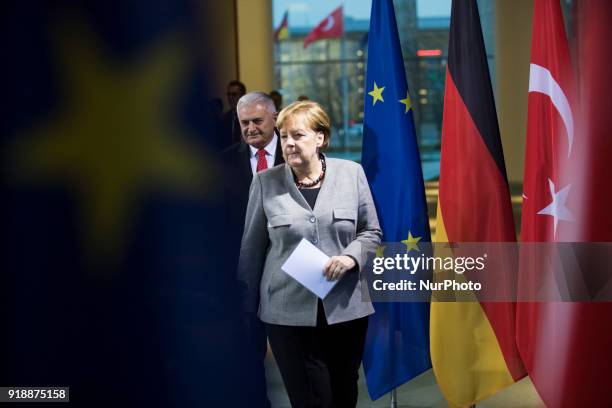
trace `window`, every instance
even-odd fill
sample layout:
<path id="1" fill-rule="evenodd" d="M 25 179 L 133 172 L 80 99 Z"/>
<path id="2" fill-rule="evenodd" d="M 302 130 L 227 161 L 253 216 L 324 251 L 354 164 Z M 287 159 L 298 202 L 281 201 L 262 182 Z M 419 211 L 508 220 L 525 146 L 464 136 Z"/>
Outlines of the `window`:
<path id="1" fill-rule="evenodd" d="M 361 143 L 363 127 L 364 83 L 367 60 L 367 44 L 371 0 L 354 0 L 344 2 L 343 14 L 344 32 L 343 37 L 323 39 L 313 42 L 304 48 L 304 38 L 334 10 L 341 5 L 341 1 L 317 0 L 273 0 L 273 14 L 274 30 L 279 29 L 287 12 L 288 35 L 275 39 L 275 87 L 283 96 L 283 106 L 305 96 L 322 104 L 330 115 L 333 126 L 331 147 L 328 152 L 332 156 L 359 161 L 361 156 Z M 442 118 L 451 0 L 395 0 L 394 5 L 408 82 L 412 99 L 425 179 L 437 179 L 439 172 L 440 138 Z M 495 15 L 494 2 L 478 0 L 492 80 L 494 77 L 494 25 Z"/>

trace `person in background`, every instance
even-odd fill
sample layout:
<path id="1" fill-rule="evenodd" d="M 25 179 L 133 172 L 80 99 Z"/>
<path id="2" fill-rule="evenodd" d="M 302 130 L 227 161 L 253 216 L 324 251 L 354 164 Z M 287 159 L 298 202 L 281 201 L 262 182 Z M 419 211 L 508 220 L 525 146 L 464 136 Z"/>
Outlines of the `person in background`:
<path id="1" fill-rule="evenodd" d="M 222 148 L 226 148 L 241 140 L 241 129 L 238 119 L 236 107 L 239 99 L 246 94 L 246 88 L 244 84 L 236 79 L 228 83 L 227 88 L 227 100 L 229 107 L 228 111 L 225 112 L 221 118 L 220 125 L 221 139 L 224 141 L 221 143 Z"/>
<path id="2" fill-rule="evenodd" d="M 243 96 L 237 103 L 237 113 L 242 136 L 242 142 L 234 144 L 224 151 L 221 156 L 231 182 L 226 184 L 227 191 L 231 197 L 231 206 L 235 209 L 234 213 L 236 221 L 240 223 L 240 237 L 242 236 L 243 225 L 247 206 L 249 189 L 254 175 L 258 172 L 275 166 L 284 162 L 278 132 L 275 126 L 277 112 L 274 102 L 270 96 L 262 92 L 252 92 Z M 240 238 L 235 246 L 239 248 Z"/>
<path id="3" fill-rule="evenodd" d="M 269 94 L 272 99 L 273 99 L 276 109 L 277 113 L 278 112 L 282 109 L 282 104 L 283 98 L 281 94 L 281 93 L 276 90 L 272 90 Z"/>
<path id="4" fill-rule="evenodd" d="M 276 124 L 280 131 L 282 152 L 286 163 L 255 175 L 251 185 L 240 254 L 238 272 L 245 291 L 245 313 L 259 316 L 265 324 L 269 341 L 293 407 L 356 407 L 358 393 L 358 371 L 362 358 L 369 315 L 374 312 L 373 305 L 362 296 L 368 286 L 360 280 L 360 269 L 364 267 L 368 254 L 374 252 L 380 242 L 382 234 L 366 177 L 361 166 L 354 162 L 326 157 L 320 151 L 329 145 L 331 126 L 329 117 L 319 104 L 309 101 L 297 101 L 284 108 L 278 116 Z M 321 272 L 328 280 L 338 282 L 325 298 L 321 300 L 280 268 L 304 238 L 330 257 Z"/>
<path id="5" fill-rule="evenodd" d="M 221 130 L 221 121 L 223 114 L 223 102 L 221 98 L 213 98 L 208 101 L 208 110 L 207 114 L 215 136 L 213 147 L 217 148 L 217 151 L 221 151 L 227 148 L 228 139 L 223 137 L 223 134 Z"/>

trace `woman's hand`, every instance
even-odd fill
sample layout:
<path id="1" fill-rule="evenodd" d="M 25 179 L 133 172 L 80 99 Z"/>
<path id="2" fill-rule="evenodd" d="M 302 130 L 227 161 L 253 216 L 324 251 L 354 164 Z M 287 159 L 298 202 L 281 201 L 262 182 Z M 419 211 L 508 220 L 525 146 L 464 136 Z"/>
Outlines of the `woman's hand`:
<path id="1" fill-rule="evenodd" d="M 356 266 L 356 262 L 352 257 L 348 256 L 332 256 L 327 262 L 324 267 L 323 272 L 326 277 L 328 281 L 338 280 L 343 277 L 345 273 L 351 269 Z"/>

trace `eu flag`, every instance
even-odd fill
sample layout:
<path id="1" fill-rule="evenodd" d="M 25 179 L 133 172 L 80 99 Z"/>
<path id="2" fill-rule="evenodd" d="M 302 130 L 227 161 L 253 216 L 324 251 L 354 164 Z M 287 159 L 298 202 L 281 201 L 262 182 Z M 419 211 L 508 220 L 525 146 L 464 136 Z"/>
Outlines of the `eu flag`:
<path id="1" fill-rule="evenodd" d="M 27 1 L 2 1 L 3 23 L 0 28 L 0 47 L 3 51 L 0 120 L 3 178 L 0 188 L 4 239 L 0 288 L 0 385 L 69 386 L 73 406 L 106 407 L 122 404 L 135 407 L 170 407 L 261 406 L 263 398 L 257 399 L 249 338 L 244 335 L 238 286 L 232 269 L 228 211 L 221 184 L 224 173 L 216 153 L 217 135 L 210 102 L 215 85 L 229 69 L 219 57 L 219 22 L 224 10 L 218 3 L 183 0 L 147 0 Z"/>
<path id="2" fill-rule="evenodd" d="M 367 66 L 362 164 L 369 181 L 383 232 L 383 240 L 387 242 L 430 242 L 430 234 L 419 151 L 416 138 L 409 90 L 407 84 L 392 0 L 373 0 L 370 23 Z M 375 313 L 370 319 L 363 362 L 370 397 L 374 400 L 430 368 L 431 364 L 429 350 L 429 305 L 425 303 L 376 303 Z"/>

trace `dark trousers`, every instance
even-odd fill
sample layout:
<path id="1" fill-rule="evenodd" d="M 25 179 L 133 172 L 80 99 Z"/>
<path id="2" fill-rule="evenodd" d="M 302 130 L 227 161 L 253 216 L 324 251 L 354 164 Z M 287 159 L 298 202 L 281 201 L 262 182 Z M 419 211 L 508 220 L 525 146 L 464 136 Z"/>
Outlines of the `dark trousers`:
<path id="1" fill-rule="evenodd" d="M 362 358 L 368 321 L 368 317 L 331 325 L 327 325 L 321 301 L 318 304 L 317 327 L 290 326 L 266 324 L 269 342 L 278 365 L 293 408 L 352 408 L 356 406 L 358 394 L 358 371 Z"/>

